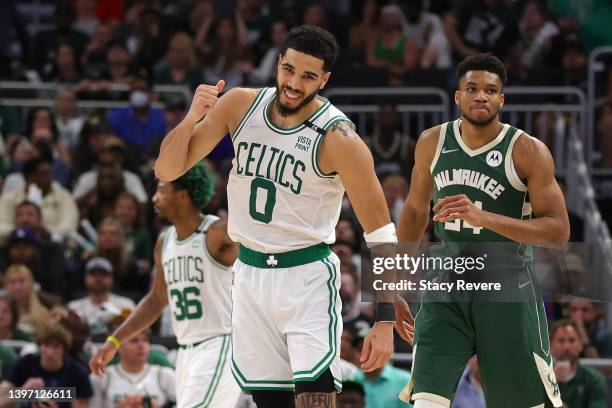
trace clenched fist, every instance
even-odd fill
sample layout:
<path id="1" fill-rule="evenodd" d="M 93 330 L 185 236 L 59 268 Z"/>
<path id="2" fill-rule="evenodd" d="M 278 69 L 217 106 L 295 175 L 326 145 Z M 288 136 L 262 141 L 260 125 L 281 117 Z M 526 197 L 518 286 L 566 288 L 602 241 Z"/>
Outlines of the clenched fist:
<path id="1" fill-rule="evenodd" d="M 215 86 L 209 85 L 201 85 L 196 89 L 188 114 L 190 116 L 197 120 L 201 119 L 206 113 L 212 109 L 218 100 L 218 96 L 222 91 L 225 85 L 224 80 L 219 80 Z"/>

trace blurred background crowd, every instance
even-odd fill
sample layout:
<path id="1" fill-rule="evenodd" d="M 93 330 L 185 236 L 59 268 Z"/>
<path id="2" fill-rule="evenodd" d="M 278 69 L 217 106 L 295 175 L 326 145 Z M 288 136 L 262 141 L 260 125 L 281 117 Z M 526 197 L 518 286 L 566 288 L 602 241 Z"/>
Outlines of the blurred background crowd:
<path id="1" fill-rule="evenodd" d="M 153 245 L 164 224 L 155 215 L 150 202 L 157 184 L 151 168 L 164 135 L 178 124 L 190 106 L 190 93 L 201 83 L 213 84 L 224 78 L 226 88 L 274 86 L 278 49 L 288 30 L 299 24 L 322 26 L 335 34 L 342 50 L 328 87 L 369 87 L 434 86 L 451 91 L 455 88 L 454 68 L 459 60 L 474 53 L 491 51 L 507 64 L 510 85 L 574 86 L 586 90 L 588 53 L 597 46 L 612 44 L 612 3 L 605 0 L 576 1 L 568 0 L 407 0 L 401 1 L 351 0 L 3 0 L 0 4 L 0 80 L 53 84 L 49 103 L 24 107 L 0 102 L 0 369 L 4 382 L 33 386 L 35 377 L 27 368 L 42 366 L 48 372 L 64 370 L 92 406 L 116 406 L 102 398 L 106 386 L 88 378 L 86 364 L 96 342 L 102 342 L 110 329 L 122 321 L 147 290 L 154 269 Z M 409 376 L 409 358 L 369 375 L 358 370 L 361 342 L 373 322 L 372 304 L 362 302 L 359 257 L 363 235 L 349 202 L 345 201 L 333 249 L 341 259 L 343 314 L 342 356 L 347 380 L 338 407 L 401 407 L 397 395 Z M 607 406 L 607 384 L 601 372 L 580 364 L 578 357 L 612 358 L 612 333 L 606 328 L 603 305 L 575 297 L 571 302 L 548 304 L 552 355 L 562 363 L 554 367 L 568 408 Z M 363 137 L 370 146 L 390 211 L 395 222 L 408 191 L 417 133 L 402 128 L 400 113 L 393 103 L 381 103 Z M 166 367 L 163 372 L 165 396 L 156 396 L 158 407 L 171 402 L 173 346 L 168 312 L 153 328 L 126 344 L 119 365 L 136 373 L 148 364 Z M 226 181 L 234 151 L 228 137 L 206 159 L 217 176 L 216 192 L 205 212 L 226 216 Z M 476 360 L 467 366 L 454 407 L 484 407 Z M 603 104 L 596 131 L 601 135 L 601 167 L 612 167 L 612 99 Z M 572 241 L 582 241 L 582 219 L 572 214 Z M 118 102 L 115 108 L 81 107 L 85 101 Z M 161 85 L 183 86 L 186 92 L 158 92 Z M 397 341 L 396 352 L 410 353 L 410 345 Z M 567 267 L 584 274 L 584 265 L 578 260 Z M 612 98 L 612 71 L 603 94 Z M 430 227 L 425 241 L 436 240 Z M 0 85 L 0 99 L 7 95 Z"/>

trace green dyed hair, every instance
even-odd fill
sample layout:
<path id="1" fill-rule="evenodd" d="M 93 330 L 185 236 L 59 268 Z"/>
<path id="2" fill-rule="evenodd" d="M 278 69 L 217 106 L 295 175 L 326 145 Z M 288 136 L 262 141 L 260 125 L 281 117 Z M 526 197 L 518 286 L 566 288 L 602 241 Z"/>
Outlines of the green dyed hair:
<path id="1" fill-rule="evenodd" d="M 215 176 L 209 168 L 207 164 L 203 162 L 199 162 L 183 175 L 171 183 L 176 190 L 186 190 L 191 200 L 195 207 L 201 210 L 205 208 L 208 204 L 215 191 Z"/>

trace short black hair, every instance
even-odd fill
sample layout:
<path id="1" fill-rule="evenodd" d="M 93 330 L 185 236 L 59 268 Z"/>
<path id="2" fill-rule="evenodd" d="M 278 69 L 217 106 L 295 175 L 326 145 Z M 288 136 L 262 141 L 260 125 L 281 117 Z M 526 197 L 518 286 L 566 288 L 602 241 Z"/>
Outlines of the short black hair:
<path id="1" fill-rule="evenodd" d="M 49 162 L 53 162 L 53 153 L 52 148 L 49 143 L 45 141 L 40 140 L 33 143 L 33 144 L 37 151 L 38 151 L 39 155 L 38 157 L 42 158 Z"/>
<path id="2" fill-rule="evenodd" d="M 27 200 L 25 200 L 21 202 L 16 206 L 16 210 L 26 206 L 31 206 L 35 208 L 39 216 L 43 217 L 42 216 L 41 208 L 35 203 L 26 199 Z"/>
<path id="3" fill-rule="evenodd" d="M 38 158 L 31 159 L 25 162 L 22 169 L 22 174 L 26 180 L 37 171 L 40 165 L 46 163 L 52 165 L 53 162 L 47 158 L 42 157 Z"/>
<path id="4" fill-rule="evenodd" d="M 339 51 L 339 47 L 335 38 L 331 33 L 320 27 L 309 25 L 302 25 L 292 29 L 288 34 L 282 44 L 279 54 L 284 56 L 289 48 L 312 56 L 319 59 L 323 60 L 323 69 L 327 72 L 331 71 L 335 63 Z"/>
<path id="5" fill-rule="evenodd" d="M 342 386 L 342 390 L 345 391 L 355 391 L 362 395 L 363 396 L 365 396 L 365 392 L 363 386 L 357 382 L 353 381 L 343 381 Z"/>
<path id="6" fill-rule="evenodd" d="M 38 112 L 45 111 L 49 114 L 51 124 L 50 129 L 52 135 L 52 139 L 55 143 L 59 137 L 59 132 L 57 128 L 55 115 L 53 111 L 46 107 L 36 107 L 29 110 L 27 117 L 26 124 L 26 135 L 28 139 L 31 139 L 35 130 L 34 125 Z"/>
<path id="7" fill-rule="evenodd" d="M 503 87 L 507 81 L 507 72 L 502 61 L 491 53 L 479 53 L 468 57 L 459 63 L 456 73 L 457 77 L 457 81 L 460 81 L 467 72 L 476 70 L 485 71 L 496 74 L 500 78 Z"/>

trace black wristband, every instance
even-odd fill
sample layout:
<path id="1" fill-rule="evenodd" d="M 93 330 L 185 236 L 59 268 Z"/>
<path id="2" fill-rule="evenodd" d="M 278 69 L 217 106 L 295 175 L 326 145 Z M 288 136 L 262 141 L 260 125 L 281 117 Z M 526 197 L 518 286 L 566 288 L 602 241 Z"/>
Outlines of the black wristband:
<path id="1" fill-rule="evenodd" d="M 380 302 L 376 304 L 375 321 L 379 322 L 395 322 L 396 320 L 395 311 L 395 307 L 394 303 L 388 302 Z"/>

